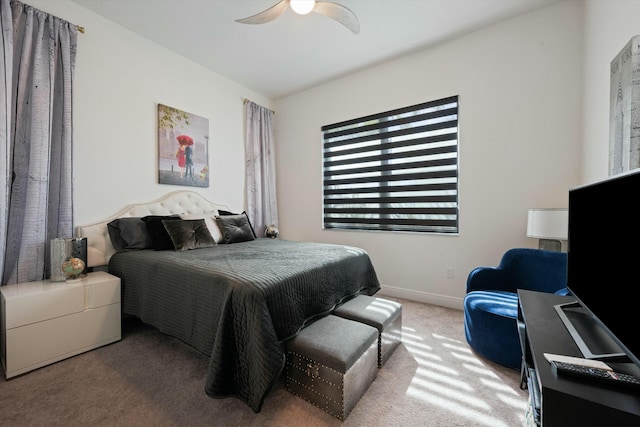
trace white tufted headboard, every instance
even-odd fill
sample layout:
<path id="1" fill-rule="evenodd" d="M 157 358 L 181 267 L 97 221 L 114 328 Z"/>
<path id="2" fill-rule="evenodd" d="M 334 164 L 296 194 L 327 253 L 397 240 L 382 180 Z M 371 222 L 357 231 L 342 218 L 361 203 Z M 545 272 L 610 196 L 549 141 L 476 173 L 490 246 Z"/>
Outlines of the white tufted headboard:
<path id="1" fill-rule="evenodd" d="M 143 217 L 147 215 L 196 214 L 208 214 L 213 215 L 217 214 L 218 209 L 229 210 L 227 206 L 209 201 L 198 193 L 191 191 L 176 191 L 166 195 L 159 199 L 149 202 L 129 205 L 110 217 L 96 223 L 76 227 L 77 237 L 87 237 L 87 267 L 94 267 L 107 265 L 111 256 L 116 252 L 112 245 L 108 231 L 107 224 L 116 218 L 129 217 Z"/>

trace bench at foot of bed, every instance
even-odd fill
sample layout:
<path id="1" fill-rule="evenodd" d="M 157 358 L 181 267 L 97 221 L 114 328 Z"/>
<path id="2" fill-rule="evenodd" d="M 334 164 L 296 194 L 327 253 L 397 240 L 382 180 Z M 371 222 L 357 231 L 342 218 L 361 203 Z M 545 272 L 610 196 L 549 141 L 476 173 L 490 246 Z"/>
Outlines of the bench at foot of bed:
<path id="1" fill-rule="evenodd" d="M 377 376 L 378 332 L 375 327 L 336 316 L 328 315 L 306 327 L 294 338 L 287 342 L 286 373 L 286 385 L 288 390 L 340 420 L 345 420 L 365 392 Z"/>
<path id="2" fill-rule="evenodd" d="M 333 314 L 348 319 L 360 322 L 375 327 L 378 331 L 379 335 L 378 344 L 378 367 L 381 368 L 387 361 L 401 342 L 402 338 L 402 305 L 396 302 L 376 297 L 364 295 L 360 295 L 343 304 L 334 310 Z"/>

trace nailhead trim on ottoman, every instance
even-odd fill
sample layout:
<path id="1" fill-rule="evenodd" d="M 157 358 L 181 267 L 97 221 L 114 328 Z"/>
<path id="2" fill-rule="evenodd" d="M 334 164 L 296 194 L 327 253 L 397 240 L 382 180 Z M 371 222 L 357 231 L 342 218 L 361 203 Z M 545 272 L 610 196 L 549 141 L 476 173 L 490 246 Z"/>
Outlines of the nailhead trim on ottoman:
<path id="1" fill-rule="evenodd" d="M 286 343 L 286 386 L 288 390 L 333 416 L 344 421 L 373 381 L 377 375 L 377 348 L 378 334 L 376 329 L 367 325 L 332 315 L 328 315 L 306 327 L 295 337 Z"/>
<path id="2" fill-rule="evenodd" d="M 336 308 L 333 312 L 334 315 L 353 320 L 375 327 L 379 331 L 378 358 L 378 367 L 380 368 L 385 364 L 402 340 L 402 305 L 396 302 L 376 297 L 364 295 L 359 295 Z"/>

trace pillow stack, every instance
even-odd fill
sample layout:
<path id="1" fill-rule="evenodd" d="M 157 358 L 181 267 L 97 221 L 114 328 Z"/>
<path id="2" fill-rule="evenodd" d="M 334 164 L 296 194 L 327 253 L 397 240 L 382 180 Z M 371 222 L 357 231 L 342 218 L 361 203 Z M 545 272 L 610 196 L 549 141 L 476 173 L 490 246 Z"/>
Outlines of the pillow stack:
<path id="1" fill-rule="evenodd" d="M 219 211 L 205 214 L 155 215 L 150 215 L 143 217 L 127 217 L 115 219 L 107 224 L 108 230 L 113 247 L 118 252 L 148 249 L 159 251 L 166 250 L 174 250 L 181 251 L 212 247 L 219 243 L 229 244 L 253 240 L 257 237 L 246 213 L 236 214 L 226 211 Z"/>

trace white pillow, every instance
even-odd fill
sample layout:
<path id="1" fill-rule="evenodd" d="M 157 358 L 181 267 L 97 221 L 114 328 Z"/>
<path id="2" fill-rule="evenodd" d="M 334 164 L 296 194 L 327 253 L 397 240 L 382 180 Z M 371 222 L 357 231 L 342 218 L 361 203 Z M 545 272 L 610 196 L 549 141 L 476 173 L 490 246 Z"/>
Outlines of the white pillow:
<path id="1" fill-rule="evenodd" d="M 216 243 L 220 243 L 223 242 L 223 236 L 221 231 L 214 217 L 219 213 L 217 211 L 213 211 L 202 214 L 196 214 L 182 213 L 179 215 L 181 219 L 185 220 L 204 219 L 206 225 L 209 231 Z"/>

